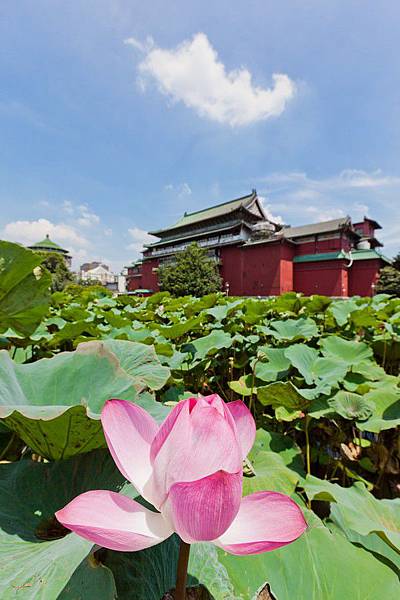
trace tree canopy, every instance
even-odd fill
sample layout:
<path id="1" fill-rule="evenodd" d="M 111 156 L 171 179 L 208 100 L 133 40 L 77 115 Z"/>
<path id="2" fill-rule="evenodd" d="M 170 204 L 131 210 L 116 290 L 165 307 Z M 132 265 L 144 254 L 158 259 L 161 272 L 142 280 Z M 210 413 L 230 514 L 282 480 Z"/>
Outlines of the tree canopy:
<path id="1" fill-rule="evenodd" d="M 197 244 L 193 242 L 183 251 L 178 254 L 173 264 L 166 265 L 159 268 L 159 281 L 160 287 L 163 291 L 167 291 L 176 296 L 192 295 L 198 297 L 215 292 L 220 291 L 222 282 L 216 262 L 207 256 L 207 252 Z"/>
<path id="2" fill-rule="evenodd" d="M 35 252 L 43 257 L 42 266 L 46 268 L 50 272 L 52 279 L 51 288 L 53 292 L 57 291 L 61 291 L 70 283 L 75 281 L 75 276 L 68 268 L 63 256 L 55 252 Z"/>
<path id="3" fill-rule="evenodd" d="M 379 280 L 376 287 L 376 291 L 379 293 L 385 293 L 400 297 L 400 270 L 392 266 L 387 266 L 380 270 Z"/>

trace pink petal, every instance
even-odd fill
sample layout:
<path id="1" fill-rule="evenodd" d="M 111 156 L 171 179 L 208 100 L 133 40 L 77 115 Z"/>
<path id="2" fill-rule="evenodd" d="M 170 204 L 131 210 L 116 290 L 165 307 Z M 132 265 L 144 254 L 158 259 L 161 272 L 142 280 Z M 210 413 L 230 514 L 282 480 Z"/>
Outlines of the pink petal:
<path id="1" fill-rule="evenodd" d="M 150 547 L 161 542 L 173 533 L 161 514 L 153 512 L 127 497 L 114 492 L 102 490 L 94 490 L 82 494 L 78 496 L 62 509 L 56 513 L 57 520 L 65 526 L 82 537 L 99 545 L 113 550 L 128 551 L 135 551 Z"/>
<path id="2" fill-rule="evenodd" d="M 128 401 L 114 399 L 106 402 L 101 413 L 101 419 L 107 443 L 114 460 L 121 473 L 134 485 L 138 492 L 151 502 L 154 501 L 149 481 L 152 473 L 150 458 L 150 446 L 158 430 L 158 424 L 143 408 Z"/>
<path id="3" fill-rule="evenodd" d="M 209 404 L 218 410 L 218 412 L 222 415 L 224 415 L 225 405 L 224 401 L 221 398 L 218 394 L 213 394 L 208 396 L 204 396 L 203 399 L 204 400 Z"/>
<path id="4" fill-rule="evenodd" d="M 219 536 L 230 526 L 240 507 L 242 488 L 242 472 L 231 474 L 223 471 L 219 471 L 209 476 L 193 482 L 176 483 L 171 487 L 168 498 L 162 509 L 162 513 L 182 539 L 188 543 L 211 540 Z"/>
<path id="5" fill-rule="evenodd" d="M 177 415 L 172 427 L 155 457 L 153 465 L 153 482 L 158 498 L 166 497 L 172 485 L 179 482 L 190 482 L 201 479 L 221 470 L 230 473 L 236 473 L 242 470 L 242 454 L 233 420 L 230 416 L 232 423 L 215 408 L 200 397 L 194 405 L 188 401 L 184 402 Z"/>
<path id="6" fill-rule="evenodd" d="M 239 439 L 242 449 L 242 454 L 244 460 L 252 447 L 256 436 L 256 426 L 255 421 L 251 413 L 245 404 L 240 400 L 236 400 L 238 401 L 230 402 L 225 405 L 230 412 L 235 422 Z"/>
<path id="7" fill-rule="evenodd" d="M 252 494 L 243 498 L 237 516 L 227 531 L 213 542 L 229 553 L 240 555 L 255 554 L 275 549 L 293 542 L 304 532 L 307 526 L 302 512 L 295 502 L 286 495 L 274 492 L 265 491 Z"/>
<path id="8" fill-rule="evenodd" d="M 153 440 L 151 445 L 150 456 L 152 462 L 153 462 L 163 444 L 170 433 L 174 425 L 182 410 L 185 408 L 190 410 L 191 400 L 193 405 L 197 402 L 197 398 L 191 398 L 179 402 L 172 410 L 163 422 L 159 428 Z"/>

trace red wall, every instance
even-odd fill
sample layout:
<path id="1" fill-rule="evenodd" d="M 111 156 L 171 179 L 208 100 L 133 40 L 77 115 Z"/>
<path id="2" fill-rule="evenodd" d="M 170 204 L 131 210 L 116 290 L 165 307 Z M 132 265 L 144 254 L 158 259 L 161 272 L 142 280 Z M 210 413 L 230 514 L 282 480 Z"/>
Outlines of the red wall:
<path id="1" fill-rule="evenodd" d="M 354 229 L 358 230 L 362 230 L 364 236 L 368 237 L 372 237 L 374 236 L 374 232 L 375 230 L 373 225 L 370 221 L 366 220 L 364 220 L 364 221 L 356 223 L 353 224 Z"/>
<path id="2" fill-rule="evenodd" d="M 279 241 L 245 246 L 227 246 L 220 249 L 221 261 L 220 271 L 224 283 L 229 282 L 229 295 L 260 296 L 277 295 L 293 290 L 309 295 L 318 293 L 329 296 L 339 296 L 358 295 L 367 296 L 372 294 L 372 284 L 377 282 L 379 270 L 385 264 L 379 259 L 373 260 L 355 261 L 350 269 L 346 269 L 347 260 L 333 260 L 302 263 L 293 263 L 293 256 L 298 247 L 285 242 Z M 153 259 L 142 263 L 142 276 L 130 278 L 128 290 L 141 288 L 150 289 L 155 292 L 159 290 L 157 276 L 153 269 L 158 268 L 158 259 Z"/>
<path id="3" fill-rule="evenodd" d="M 302 292 L 306 295 L 319 294 L 330 296 L 348 296 L 348 273 L 345 265 L 346 261 L 342 260 L 330 260 L 328 261 L 319 261 L 303 263 L 294 263 L 294 290 L 298 292 Z"/>
<path id="4" fill-rule="evenodd" d="M 157 273 L 152 271 L 158 267 L 158 259 L 151 259 L 153 260 L 144 261 L 142 265 L 142 273 L 141 284 L 143 289 L 150 289 L 154 291 L 154 292 L 159 291 Z"/>
<path id="5" fill-rule="evenodd" d="M 296 255 L 300 255 L 322 253 L 333 252 L 342 250 L 349 250 L 351 246 L 350 242 L 346 235 L 342 235 L 342 237 L 334 238 L 326 240 L 317 240 L 310 242 L 303 243 L 299 241 L 296 247 Z"/>
<path id="6" fill-rule="evenodd" d="M 128 268 L 127 283 L 127 290 L 130 291 L 134 291 L 134 290 L 142 288 L 141 277 L 142 276 L 133 276 L 129 274 L 129 270 Z"/>
<path id="7" fill-rule="evenodd" d="M 378 259 L 373 259 L 369 260 L 355 261 L 350 269 L 349 284 L 349 295 L 371 296 L 373 293 L 373 289 L 372 284 L 376 284 L 379 274 L 379 269 L 383 267 L 384 263 Z"/>
<path id="8" fill-rule="evenodd" d="M 220 253 L 221 263 L 220 273 L 223 280 L 223 289 L 226 282 L 229 282 L 229 295 L 243 295 L 243 252 L 241 247 L 229 246 L 221 247 Z"/>
<path id="9" fill-rule="evenodd" d="M 229 294 L 234 295 L 258 296 L 276 295 L 293 289 L 293 265 L 292 261 L 294 252 L 293 247 L 286 242 L 277 241 L 273 243 L 258 244 L 240 247 L 226 247 L 221 249 L 221 272 L 224 282 L 229 282 Z"/>

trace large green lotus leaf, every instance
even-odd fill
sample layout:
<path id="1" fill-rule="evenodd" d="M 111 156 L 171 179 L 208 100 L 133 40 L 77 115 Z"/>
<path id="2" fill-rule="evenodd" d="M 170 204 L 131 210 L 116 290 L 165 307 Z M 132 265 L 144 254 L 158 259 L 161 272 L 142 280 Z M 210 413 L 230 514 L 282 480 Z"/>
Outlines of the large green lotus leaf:
<path id="1" fill-rule="evenodd" d="M 302 469 L 301 460 L 299 461 L 299 451 L 294 445 L 284 441 L 284 436 L 274 435 L 269 432 L 259 429 L 256 435 L 256 439 L 254 445 L 247 458 L 248 463 L 251 465 L 251 472 L 244 477 L 243 484 L 244 496 L 257 491 L 272 490 L 289 494 L 293 493 L 300 478 L 299 474 L 295 471 L 287 467 L 287 464 L 295 460 L 295 467 Z M 270 448 L 274 445 L 275 451 Z M 282 454 L 278 453 L 281 448 Z"/>
<path id="2" fill-rule="evenodd" d="M 359 306 L 355 300 L 340 300 L 332 303 L 329 310 L 333 315 L 338 325 L 341 327 L 346 324 L 352 312 L 358 310 Z"/>
<path id="3" fill-rule="evenodd" d="M 269 310 L 268 303 L 249 298 L 245 302 L 243 306 L 243 314 L 242 319 L 245 323 L 253 325 L 262 321 L 267 314 Z"/>
<path id="4" fill-rule="evenodd" d="M 48 310 L 50 294 L 51 276 L 47 271 L 43 271 L 39 266 L 43 260 L 43 256 L 26 249 L 19 245 L 4 241 L 0 241 L 0 333 L 8 329 L 12 329 L 17 333 L 28 337 L 36 328 Z"/>
<path id="5" fill-rule="evenodd" d="M 400 554 L 382 539 L 378 534 L 374 533 L 366 535 L 361 535 L 345 526 L 342 529 L 337 522 L 333 522 L 329 520 L 327 524 L 330 530 L 345 535 L 348 540 L 354 544 L 361 546 L 388 564 L 400 578 Z"/>
<path id="6" fill-rule="evenodd" d="M 241 396 L 251 396 L 255 390 L 253 379 L 253 375 L 246 375 L 237 380 L 228 382 L 229 387 L 237 394 Z"/>
<path id="7" fill-rule="evenodd" d="M 218 305 L 208 309 L 206 312 L 206 314 L 213 316 L 215 320 L 220 322 L 224 320 L 230 314 L 238 309 L 244 302 L 242 298 L 237 300 L 228 302 L 227 304 Z"/>
<path id="8" fill-rule="evenodd" d="M 364 600 L 368 598 L 396 598 L 398 594 L 398 578 L 393 570 L 364 549 L 355 546 L 338 533 L 331 533 L 311 511 L 304 510 L 309 527 L 305 534 L 292 544 L 274 551 L 252 556 L 235 557 L 218 549 L 218 557 L 230 580 L 235 593 L 233 598 L 244 600 L 256 600 L 258 592 L 268 583 L 274 598 L 278 600 Z M 216 580 L 209 582 L 203 579 L 202 583 L 207 587 L 216 600 L 226 600 L 231 597 L 219 594 Z"/>
<path id="9" fill-rule="evenodd" d="M 304 311 L 308 314 L 319 313 L 323 313 L 332 302 L 332 299 L 328 297 L 319 295 L 316 294 L 306 298 L 301 298 L 302 306 L 302 312 Z"/>
<path id="10" fill-rule="evenodd" d="M 184 320 L 171 326 L 161 326 L 157 324 L 154 325 L 154 328 L 159 330 L 164 337 L 168 339 L 176 339 L 181 337 L 185 334 L 192 331 L 197 330 L 200 326 L 204 319 L 204 315 L 200 315 L 190 319 Z"/>
<path id="11" fill-rule="evenodd" d="M 279 550 L 258 555 L 243 557 L 230 555 L 210 544 L 192 544 L 188 573 L 188 586 L 205 585 L 214 600 L 256 600 L 259 592 L 269 583 L 275 600 L 334 600 L 340 599 L 364 600 L 368 598 L 394 598 L 398 589 L 398 579 L 390 567 L 377 560 L 373 555 L 362 548 L 358 548 L 345 539 L 340 533 L 331 533 L 311 511 L 304 510 L 310 528 L 299 540 Z M 178 551 L 178 539 L 174 535 L 162 544 L 139 553 L 123 553 L 107 552 L 104 562 L 112 571 L 116 581 L 118 596 L 121 600 L 158 600 L 175 585 L 175 573 Z"/>
<path id="12" fill-rule="evenodd" d="M 113 577 L 109 570 L 96 568 L 95 562 L 85 560 L 94 545 L 71 532 L 60 538 L 65 533 L 54 518 L 54 513 L 79 494 L 90 489 L 107 489 L 124 492 L 133 497 L 134 493 L 130 487 L 125 485 L 107 450 L 100 450 L 70 460 L 54 463 L 39 463 L 28 460 L 0 465 L 0 559 L 2 567 L 0 577 L 0 597 L 4 600 L 19 598 L 26 600 L 48 600 L 52 599 L 73 600 L 80 598 L 87 600 L 111 600 L 115 598 Z M 78 590 L 86 590 L 85 595 L 79 595 Z"/>
<path id="13" fill-rule="evenodd" d="M 223 348 L 229 348 L 233 342 L 231 335 L 220 330 L 213 330 L 211 333 L 203 337 L 198 338 L 192 342 L 187 348 L 189 350 L 195 352 L 195 358 L 202 359 L 211 354 L 215 354 L 219 350 Z"/>
<path id="14" fill-rule="evenodd" d="M 290 382 L 275 382 L 268 385 L 259 387 L 257 389 L 257 399 L 264 405 L 270 405 L 274 407 L 278 407 L 282 406 L 291 410 L 302 410 L 308 406 L 309 402 L 305 397 L 301 395 L 295 386 Z"/>
<path id="15" fill-rule="evenodd" d="M 368 307 L 366 306 L 351 313 L 349 320 L 352 326 L 355 330 L 359 330 L 362 328 L 375 328 L 379 325 L 380 321 L 375 310 L 370 306 Z"/>
<path id="16" fill-rule="evenodd" d="M 270 307 L 278 314 L 284 314 L 282 313 L 291 314 L 297 314 L 301 310 L 302 304 L 302 299 L 301 295 L 295 292 L 289 292 L 284 294 L 273 299 L 270 303 Z"/>
<path id="17" fill-rule="evenodd" d="M 260 327 L 260 330 L 264 333 L 273 337 L 278 340 L 295 341 L 301 339 L 309 340 L 318 335 L 318 329 L 315 321 L 310 318 L 302 318 L 298 319 L 292 319 L 271 321 L 270 327 Z"/>
<path id="18" fill-rule="evenodd" d="M 382 367 L 377 364 L 370 361 L 364 361 L 357 364 L 352 367 L 352 372 L 361 375 L 367 379 L 373 381 L 385 379 L 386 375 L 385 371 Z"/>
<path id="19" fill-rule="evenodd" d="M 169 369 L 160 364 L 152 347 L 132 342 L 117 340 L 109 340 L 102 342 L 89 342 L 81 344 L 75 352 L 67 352 L 29 364 L 15 364 L 4 350 L 0 352 L 0 416 L 8 427 L 14 431 L 36 452 L 49 459 L 65 458 L 103 446 L 105 442 L 99 418 L 102 406 L 107 399 L 118 398 L 134 401 L 142 406 L 160 422 L 168 413 L 168 409 L 154 400 L 150 394 L 143 392 L 146 388 L 159 389 L 169 377 Z"/>
<path id="20" fill-rule="evenodd" d="M 364 421 L 370 417 L 374 410 L 375 406 L 374 402 L 365 395 L 364 396 L 351 392 L 342 390 L 337 392 L 333 398 L 328 401 L 329 406 L 335 410 L 335 412 L 344 418 L 351 420 L 356 419 L 362 421 Z"/>
<path id="21" fill-rule="evenodd" d="M 348 364 L 349 365 L 356 365 L 372 358 L 373 355 L 372 350 L 366 343 L 362 342 L 346 340 L 335 335 L 331 335 L 323 339 L 320 344 L 324 355 L 335 358 Z"/>
<path id="22" fill-rule="evenodd" d="M 264 452 L 277 453 L 282 459 L 284 464 L 301 475 L 304 475 L 302 453 L 300 449 L 289 435 L 286 435 L 272 431 L 266 430 L 266 428 L 257 430 L 254 444 L 251 450 L 251 459 L 256 460 L 259 452 Z"/>
<path id="23" fill-rule="evenodd" d="M 313 374 L 313 367 L 319 356 L 319 351 L 305 344 L 295 344 L 285 349 L 284 352 L 286 357 L 289 361 L 303 376 L 307 384 L 310 385 L 314 382 L 315 378 Z"/>
<path id="24" fill-rule="evenodd" d="M 255 376 L 263 381 L 271 382 L 275 381 L 282 376 L 286 374 L 290 366 L 290 361 L 285 355 L 285 349 L 281 348 L 259 347 L 256 355 L 262 359 L 258 360 L 255 365 Z M 267 358 L 268 362 L 264 362 L 264 358 Z"/>
<path id="25" fill-rule="evenodd" d="M 323 383 L 327 384 L 331 386 L 336 384 L 344 379 L 348 368 L 346 363 L 335 358 L 325 357 L 320 357 L 317 350 L 304 344 L 294 344 L 285 350 L 285 355 L 289 360 L 293 366 L 295 366 L 304 378 L 307 385 Z"/>
<path id="26" fill-rule="evenodd" d="M 343 529 L 350 529 L 362 535 L 367 535 L 371 533 L 375 533 L 391 546 L 400 552 L 400 499 L 388 500 L 389 499 L 378 500 L 367 490 L 363 483 L 357 482 L 349 489 L 312 476 L 307 476 L 304 484 L 304 488 L 309 498 L 332 502 L 331 509 L 331 519 Z"/>
<path id="27" fill-rule="evenodd" d="M 368 431 L 377 433 L 383 430 L 394 428 L 400 425 L 400 390 L 396 385 L 384 384 L 376 389 L 369 391 L 364 397 L 369 401 L 373 402 L 374 406 L 372 415 L 364 422 L 357 423 L 358 428 L 364 431 Z"/>
<path id="28" fill-rule="evenodd" d="M 191 317 L 196 314 L 204 310 L 209 309 L 215 306 L 219 300 L 225 300 L 225 298 L 221 298 L 217 293 L 212 293 L 199 298 L 201 299 L 194 300 L 184 307 L 184 313 L 186 317 Z"/>

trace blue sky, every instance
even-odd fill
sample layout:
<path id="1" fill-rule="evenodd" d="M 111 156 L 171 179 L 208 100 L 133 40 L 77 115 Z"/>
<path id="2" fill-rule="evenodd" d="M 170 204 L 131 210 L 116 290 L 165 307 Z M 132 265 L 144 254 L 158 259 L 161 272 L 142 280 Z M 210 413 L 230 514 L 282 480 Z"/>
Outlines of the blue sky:
<path id="1" fill-rule="evenodd" d="M 148 231 L 173 223 L 185 211 L 196 210 L 246 194 L 255 186 L 271 216 L 293 225 L 350 214 L 355 221 L 367 214 L 381 223 L 384 229 L 379 235 L 389 256 L 400 250 L 400 35 L 400 5 L 397 1 L 347 0 L 249 0 L 245 3 L 221 0 L 217 2 L 110 0 L 1 0 L 0 13 L 0 237 L 27 243 L 41 239 L 46 233 L 73 253 L 76 265 L 87 259 L 105 259 L 117 270 L 137 257 Z"/>

